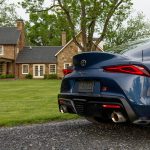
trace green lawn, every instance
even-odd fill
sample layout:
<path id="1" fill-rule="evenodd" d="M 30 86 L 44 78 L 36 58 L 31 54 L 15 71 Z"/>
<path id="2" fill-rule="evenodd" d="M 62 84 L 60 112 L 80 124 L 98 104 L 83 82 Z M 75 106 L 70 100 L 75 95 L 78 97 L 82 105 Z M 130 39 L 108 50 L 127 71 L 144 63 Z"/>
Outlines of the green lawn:
<path id="1" fill-rule="evenodd" d="M 60 82 L 62 81 L 58 80 L 7 80 L 1 80 L 0 83 L 0 126 L 12 126 L 22 124 L 35 123 L 39 123 L 57 120 L 66 120 L 75 118 L 79 118 L 75 115 L 65 114 L 61 114 L 58 110 L 57 99 L 57 95 L 59 92 Z"/>

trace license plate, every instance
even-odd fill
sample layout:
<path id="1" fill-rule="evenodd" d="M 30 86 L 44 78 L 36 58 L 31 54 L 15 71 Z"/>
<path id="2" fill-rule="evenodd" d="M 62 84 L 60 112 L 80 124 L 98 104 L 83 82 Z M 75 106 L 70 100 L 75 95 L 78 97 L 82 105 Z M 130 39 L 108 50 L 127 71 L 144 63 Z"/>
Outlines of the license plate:
<path id="1" fill-rule="evenodd" d="M 79 81 L 78 88 L 78 92 L 93 92 L 94 82 L 92 81 Z"/>

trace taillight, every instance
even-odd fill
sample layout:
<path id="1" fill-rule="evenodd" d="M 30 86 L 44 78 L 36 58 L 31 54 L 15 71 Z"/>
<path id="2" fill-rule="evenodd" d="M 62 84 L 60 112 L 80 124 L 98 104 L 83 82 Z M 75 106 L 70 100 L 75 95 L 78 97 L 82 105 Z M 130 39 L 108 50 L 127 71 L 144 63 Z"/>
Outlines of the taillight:
<path id="1" fill-rule="evenodd" d="M 112 108 L 117 109 L 122 107 L 119 105 L 109 104 L 105 104 L 101 106 L 104 108 Z"/>
<path id="2" fill-rule="evenodd" d="M 63 69 L 63 72 L 64 76 L 73 72 L 73 70 L 71 69 Z"/>
<path id="3" fill-rule="evenodd" d="M 146 76 L 150 76 L 150 74 L 144 67 L 135 65 L 119 65 L 117 66 L 109 66 L 102 68 L 105 70 L 103 71 L 118 73 L 124 73 L 138 75 Z"/>

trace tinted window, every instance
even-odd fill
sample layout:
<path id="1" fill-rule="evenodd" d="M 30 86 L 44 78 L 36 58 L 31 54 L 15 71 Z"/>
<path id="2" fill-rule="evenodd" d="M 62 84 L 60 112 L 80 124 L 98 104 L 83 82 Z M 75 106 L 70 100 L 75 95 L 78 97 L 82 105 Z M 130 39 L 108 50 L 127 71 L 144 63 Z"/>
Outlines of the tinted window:
<path id="1" fill-rule="evenodd" d="M 150 38 L 146 39 L 142 39 L 134 41 L 131 41 L 125 44 L 115 47 L 112 47 L 114 48 L 107 50 L 110 51 L 114 51 L 112 52 L 123 54 L 123 55 L 138 57 L 142 55 L 142 50 L 146 50 L 149 49 L 150 45 Z"/>
<path id="2" fill-rule="evenodd" d="M 141 41 L 138 43 L 136 43 L 128 47 L 129 50 L 124 51 L 122 54 L 129 57 L 140 58 L 141 60 L 142 56 L 145 58 L 147 57 L 147 60 L 149 58 L 150 60 L 150 40 L 148 39 L 149 40 Z"/>

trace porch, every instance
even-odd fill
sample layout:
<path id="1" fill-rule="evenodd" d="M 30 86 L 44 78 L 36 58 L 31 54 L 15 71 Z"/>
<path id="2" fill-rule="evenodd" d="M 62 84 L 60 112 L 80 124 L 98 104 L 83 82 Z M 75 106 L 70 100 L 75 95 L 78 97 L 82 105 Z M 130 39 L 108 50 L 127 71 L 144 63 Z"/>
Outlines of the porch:
<path id="1" fill-rule="evenodd" d="M 5 59 L 0 58 L 0 75 L 3 74 L 3 75 L 14 74 L 14 70 L 15 66 L 14 65 L 14 61 L 13 60 Z"/>

